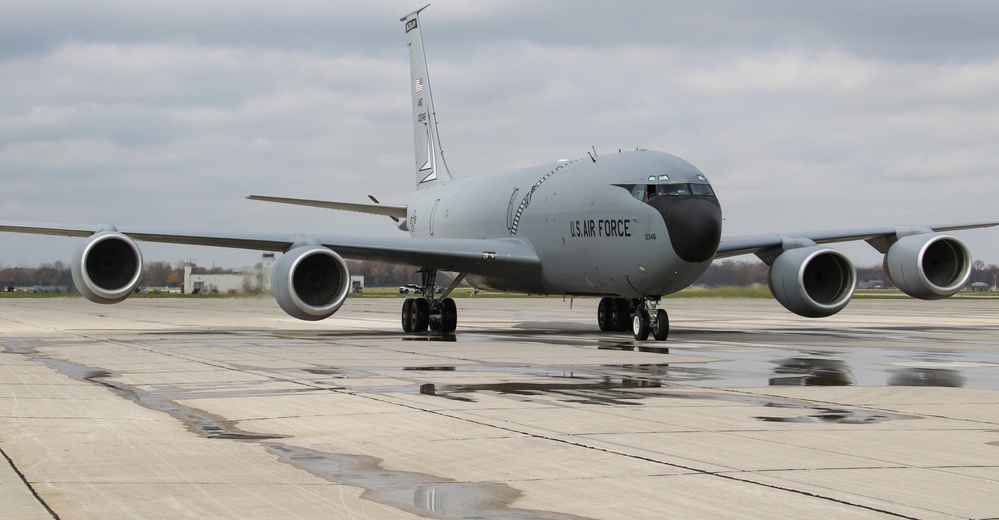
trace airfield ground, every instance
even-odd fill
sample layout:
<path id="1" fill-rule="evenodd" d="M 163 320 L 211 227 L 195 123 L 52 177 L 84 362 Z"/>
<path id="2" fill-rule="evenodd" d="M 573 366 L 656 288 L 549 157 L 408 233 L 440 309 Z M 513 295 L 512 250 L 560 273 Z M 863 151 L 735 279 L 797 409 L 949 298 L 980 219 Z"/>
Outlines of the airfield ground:
<path id="1" fill-rule="evenodd" d="M 636 343 L 629 336 L 597 332 L 594 300 L 553 298 L 459 300 L 459 331 L 451 338 L 399 333 L 399 298 L 352 298 L 332 319 L 312 324 L 290 319 L 269 299 L 141 299 L 103 307 L 78 298 L 0 299 L 0 517 L 21 519 L 134 518 L 602 518 L 999 518 L 999 300 L 959 299 L 943 301 L 858 300 L 832 319 L 812 320 L 795 317 L 768 299 L 666 299 L 673 328 L 669 341 Z"/>

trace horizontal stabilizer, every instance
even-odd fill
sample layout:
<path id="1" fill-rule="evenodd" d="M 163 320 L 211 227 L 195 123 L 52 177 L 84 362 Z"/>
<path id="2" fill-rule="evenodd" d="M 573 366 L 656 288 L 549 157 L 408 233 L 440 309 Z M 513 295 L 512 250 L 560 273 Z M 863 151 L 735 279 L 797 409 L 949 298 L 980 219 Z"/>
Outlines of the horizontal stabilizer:
<path id="1" fill-rule="evenodd" d="M 357 212 L 362 213 L 381 215 L 403 219 L 407 218 L 407 207 L 383 204 L 359 203 L 353 203 L 279 197 L 252 195 L 248 195 L 246 199 L 280 203 Z"/>

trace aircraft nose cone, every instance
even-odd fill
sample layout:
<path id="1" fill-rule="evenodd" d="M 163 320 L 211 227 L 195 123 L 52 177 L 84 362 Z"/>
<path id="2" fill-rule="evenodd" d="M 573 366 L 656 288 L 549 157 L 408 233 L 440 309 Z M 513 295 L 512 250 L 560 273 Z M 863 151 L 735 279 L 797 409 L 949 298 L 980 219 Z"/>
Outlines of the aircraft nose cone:
<path id="1" fill-rule="evenodd" d="M 722 226 L 722 218 L 719 206 L 711 201 L 700 198 L 690 198 L 678 201 L 661 210 L 663 215 L 673 248 L 680 258 L 688 262 L 697 263 L 709 260 L 715 255 L 720 241 Z"/>

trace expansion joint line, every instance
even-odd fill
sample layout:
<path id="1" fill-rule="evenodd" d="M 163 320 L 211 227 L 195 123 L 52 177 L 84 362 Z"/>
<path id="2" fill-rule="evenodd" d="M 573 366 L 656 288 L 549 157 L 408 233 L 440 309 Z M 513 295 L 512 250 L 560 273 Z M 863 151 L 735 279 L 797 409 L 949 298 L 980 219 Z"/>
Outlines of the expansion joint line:
<path id="1" fill-rule="evenodd" d="M 390 401 L 384 401 L 374 396 L 358 392 L 349 392 L 357 396 L 408 408 L 477 425 L 505 431 L 538 439 L 545 440 L 619 456 L 675 468 L 702 475 L 716 477 L 728 480 L 795 494 L 871 511 L 899 518 L 910 520 L 918 520 L 918 517 L 912 517 L 895 512 L 797 489 L 759 482 L 722 473 L 709 471 L 643 456 L 608 449 L 556 437 L 523 431 L 513 428 L 450 414 L 445 411 L 425 409 L 418 406 Z"/>
<path id="2" fill-rule="evenodd" d="M 19 470 L 13 461 L 4 450 L 0 446 L 0 453 L 12 469 L 38 502 L 49 514 L 54 520 L 60 520 L 59 516 L 46 502 L 38 493 L 31 483 L 27 479 L 25 475 Z"/>

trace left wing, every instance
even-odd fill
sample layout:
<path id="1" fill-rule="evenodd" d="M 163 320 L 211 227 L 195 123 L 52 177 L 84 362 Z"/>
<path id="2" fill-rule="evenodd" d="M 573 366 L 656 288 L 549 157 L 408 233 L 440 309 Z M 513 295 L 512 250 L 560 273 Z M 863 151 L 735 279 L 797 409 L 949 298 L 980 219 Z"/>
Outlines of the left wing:
<path id="1" fill-rule="evenodd" d="M 782 248 L 788 240 L 805 239 L 820 244 L 865 240 L 883 252 L 876 242 L 880 240 L 888 240 L 902 235 L 931 232 L 943 232 L 983 228 L 997 226 L 999 222 L 980 222 L 963 224 L 919 227 L 909 226 L 887 226 L 827 231 L 814 231 L 791 233 L 779 233 L 722 237 L 715 259 L 721 259 L 746 254 L 759 254 Z"/>
<path id="2" fill-rule="evenodd" d="M 835 231 L 813 231 L 798 233 L 723 237 L 715 258 L 725 258 L 745 254 L 755 254 L 769 266 L 768 284 L 774 297 L 788 310 L 805 317 L 823 317 L 832 315 L 844 308 L 852 297 L 856 286 L 856 270 L 853 264 L 842 252 L 819 244 L 864 240 L 884 255 L 885 276 L 902 292 L 919 299 L 932 300 L 946 298 L 963 289 L 972 271 L 972 254 L 963 242 L 942 232 L 997 226 L 997 221 L 964 224 L 933 226 L 888 226 Z"/>

